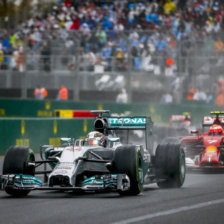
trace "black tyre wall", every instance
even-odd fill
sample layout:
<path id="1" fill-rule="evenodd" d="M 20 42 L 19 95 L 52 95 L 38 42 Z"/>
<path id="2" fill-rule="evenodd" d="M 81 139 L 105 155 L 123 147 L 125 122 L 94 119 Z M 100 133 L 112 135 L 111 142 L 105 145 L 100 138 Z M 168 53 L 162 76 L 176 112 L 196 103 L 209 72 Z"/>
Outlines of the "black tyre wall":
<path id="1" fill-rule="evenodd" d="M 35 172 L 35 168 L 33 167 L 28 167 L 27 164 L 28 161 L 35 161 L 35 157 L 34 154 L 30 148 L 23 146 L 13 146 L 8 149 L 8 150 L 5 156 L 3 167 L 3 175 L 6 174 L 22 174 L 33 175 L 34 177 Z M 15 189 L 9 186 L 5 188 L 6 193 L 13 196 L 18 197 L 23 197 L 27 195 L 30 191 L 31 190 L 25 190 Z"/>
<path id="2" fill-rule="evenodd" d="M 5 156 L 3 167 L 3 174 L 23 174 L 34 175 L 35 171 L 34 168 L 27 167 L 27 162 L 30 161 L 35 161 L 35 157 L 31 149 L 27 147 L 23 146 L 13 146 L 9 148 Z"/>
<path id="3" fill-rule="evenodd" d="M 168 143 L 167 144 L 163 144 L 159 145 L 158 146 L 156 150 L 156 174 L 158 181 L 158 186 L 164 188 L 177 188 L 182 186 L 184 182 L 185 178 L 185 157 L 184 152 L 180 144 Z M 162 180 L 164 181 L 159 181 Z"/>
<path id="4" fill-rule="evenodd" d="M 124 191 L 123 194 L 136 195 L 140 193 L 142 191 L 143 187 L 143 173 L 140 177 L 139 173 L 139 169 L 142 169 L 142 157 L 140 152 L 140 148 L 138 149 L 134 146 L 124 146 L 117 148 L 114 155 L 113 164 L 113 168 L 116 173 L 123 173 L 128 175 L 130 179 L 130 190 L 125 193 Z"/>

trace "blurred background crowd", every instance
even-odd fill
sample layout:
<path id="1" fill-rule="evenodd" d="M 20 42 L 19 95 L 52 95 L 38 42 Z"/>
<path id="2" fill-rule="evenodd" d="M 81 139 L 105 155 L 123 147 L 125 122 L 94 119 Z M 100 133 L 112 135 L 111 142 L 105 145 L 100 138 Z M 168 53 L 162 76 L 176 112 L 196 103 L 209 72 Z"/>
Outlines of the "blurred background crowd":
<path id="1" fill-rule="evenodd" d="M 215 102 L 220 79 L 222 81 L 224 46 L 224 0 L 152 0 L 138 1 L 116 0 L 111 1 L 95 0 L 84 1 L 70 0 L 59 0 L 51 3 L 47 10 L 43 9 L 43 1 L 34 1 L 36 9 L 31 16 L 28 12 L 20 21 L 11 19 L 7 16 L 1 17 L 0 48 L 0 71 L 35 71 L 54 72 L 58 71 L 75 73 L 84 71 L 102 75 L 94 79 L 94 85 L 100 90 L 113 89 L 115 83 L 118 87 L 116 90 L 123 92 L 128 83 L 134 88 L 144 87 L 150 89 L 163 89 L 159 97 L 154 97 L 157 102 L 165 103 L 180 102 L 183 98 L 189 100 L 189 90 L 197 94 L 190 100 L 203 100 L 208 103 Z M 128 82 L 125 74 L 137 71 Z M 112 80 L 110 72 L 116 72 L 116 76 Z M 145 82 L 145 77 L 151 77 L 151 81 Z M 152 76 L 157 77 L 157 81 L 153 80 Z M 179 94 L 181 87 L 183 92 Z"/>

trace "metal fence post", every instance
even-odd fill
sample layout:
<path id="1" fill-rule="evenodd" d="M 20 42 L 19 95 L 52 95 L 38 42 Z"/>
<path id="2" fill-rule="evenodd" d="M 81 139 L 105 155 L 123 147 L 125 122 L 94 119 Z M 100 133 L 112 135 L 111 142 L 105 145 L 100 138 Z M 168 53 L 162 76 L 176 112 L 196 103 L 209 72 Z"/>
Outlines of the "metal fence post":
<path id="1" fill-rule="evenodd" d="M 27 76 L 26 65 L 27 59 L 26 61 L 26 57 L 27 56 L 23 55 L 23 64 L 24 68 L 23 66 L 23 71 L 19 71 L 21 74 L 21 78 L 22 76 L 21 81 L 21 91 L 22 89 L 21 96 L 24 100 L 25 99 L 27 98 Z"/>
<path id="2" fill-rule="evenodd" d="M 80 48 L 81 44 L 79 40 L 75 40 L 76 44 L 77 44 L 77 48 L 75 52 L 75 65 L 73 86 L 73 100 L 75 101 L 79 101 L 80 85 L 80 74 L 79 70 L 80 66 L 79 67 L 80 58 L 79 51 L 80 53 Z"/>

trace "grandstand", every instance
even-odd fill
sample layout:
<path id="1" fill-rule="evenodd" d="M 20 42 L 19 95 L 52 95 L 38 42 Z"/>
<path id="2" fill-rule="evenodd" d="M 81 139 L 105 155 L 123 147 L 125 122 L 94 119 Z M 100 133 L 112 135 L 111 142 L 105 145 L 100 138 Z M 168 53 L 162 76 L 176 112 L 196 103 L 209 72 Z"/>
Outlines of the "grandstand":
<path id="1" fill-rule="evenodd" d="M 158 1 L 125 1 L 91 0 L 87 1 L 69 0 L 61 0 L 52 2 L 50 11 L 44 12 L 37 12 L 17 26 L 9 29 L 1 27 L 0 44 L 0 97 L 9 97 L 33 98 L 33 90 L 38 84 L 43 85 L 49 90 L 48 99 L 55 99 L 57 91 L 62 83 L 68 87 L 71 100 L 97 100 L 114 101 L 120 89 L 126 88 L 128 93 L 130 102 L 159 102 L 163 94 L 169 92 L 173 97 L 175 103 L 179 103 L 184 99 L 188 89 L 203 87 L 208 90 L 207 94 L 214 94 L 210 84 L 222 77 L 224 48 L 222 27 L 224 27 L 223 8 L 223 1 L 214 0 L 210 1 L 170 1 L 166 0 Z M 38 1 L 42 4 L 47 1 Z"/>

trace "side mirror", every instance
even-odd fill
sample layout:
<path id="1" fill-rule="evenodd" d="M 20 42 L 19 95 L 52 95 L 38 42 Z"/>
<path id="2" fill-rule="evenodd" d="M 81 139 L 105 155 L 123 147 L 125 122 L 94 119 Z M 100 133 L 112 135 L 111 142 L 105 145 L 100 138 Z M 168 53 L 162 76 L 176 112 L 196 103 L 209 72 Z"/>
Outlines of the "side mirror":
<path id="1" fill-rule="evenodd" d="M 60 139 L 62 143 L 71 143 L 72 139 L 70 138 L 62 138 Z"/>

